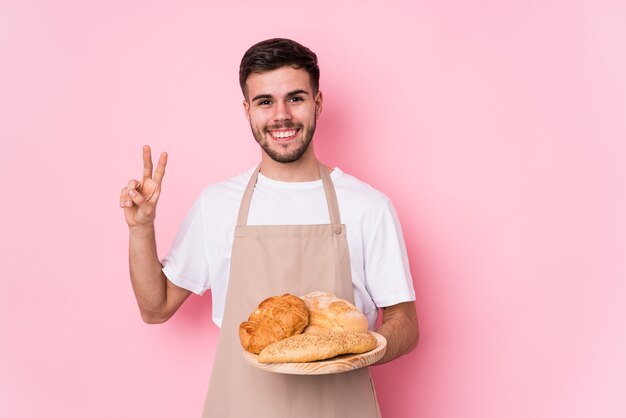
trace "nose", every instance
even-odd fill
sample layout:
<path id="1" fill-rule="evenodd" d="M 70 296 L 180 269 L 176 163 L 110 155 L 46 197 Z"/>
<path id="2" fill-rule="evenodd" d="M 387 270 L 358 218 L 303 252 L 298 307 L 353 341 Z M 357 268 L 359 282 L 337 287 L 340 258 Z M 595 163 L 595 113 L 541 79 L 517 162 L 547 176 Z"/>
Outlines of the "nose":
<path id="1" fill-rule="evenodd" d="M 285 103 L 281 101 L 277 101 L 275 106 L 274 109 L 275 111 L 273 116 L 274 116 L 273 120 L 277 122 L 279 121 L 290 120 L 291 116 L 289 108 L 286 103 Z"/>

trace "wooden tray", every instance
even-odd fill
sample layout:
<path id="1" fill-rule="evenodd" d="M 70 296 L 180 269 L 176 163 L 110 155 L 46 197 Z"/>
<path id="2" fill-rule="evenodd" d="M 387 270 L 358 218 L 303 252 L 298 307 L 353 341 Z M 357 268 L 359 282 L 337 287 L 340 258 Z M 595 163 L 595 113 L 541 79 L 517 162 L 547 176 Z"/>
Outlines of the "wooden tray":
<path id="1" fill-rule="evenodd" d="M 308 375 L 329 374 L 345 372 L 365 367 L 374 363 L 380 359 L 384 355 L 387 343 L 385 337 L 375 332 L 367 332 L 377 338 L 377 347 L 368 352 L 360 354 L 347 354 L 335 357 L 331 359 L 305 363 L 271 363 L 267 364 L 259 363 L 257 359 L 258 355 L 253 354 L 243 350 L 244 358 L 253 366 L 266 371 L 285 374 Z"/>

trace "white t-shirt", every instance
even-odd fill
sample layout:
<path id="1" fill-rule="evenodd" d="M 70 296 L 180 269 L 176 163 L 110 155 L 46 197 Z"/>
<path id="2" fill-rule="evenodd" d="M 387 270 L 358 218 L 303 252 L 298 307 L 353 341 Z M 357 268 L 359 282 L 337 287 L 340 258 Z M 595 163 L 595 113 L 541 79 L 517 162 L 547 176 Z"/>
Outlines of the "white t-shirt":
<path id="1" fill-rule="evenodd" d="M 346 225 L 346 232 L 349 248 L 355 304 L 368 318 L 370 329 L 376 325 L 377 307 L 391 306 L 398 303 L 415 300 L 415 296 L 402 231 L 393 205 L 385 195 L 335 167 L 331 174 L 337 197 L 342 223 Z M 254 170 L 251 169 L 226 181 L 206 187 L 193 205 L 185 219 L 168 254 L 163 261 L 163 270 L 168 279 L 177 285 L 199 295 L 211 288 L 213 301 L 213 321 L 220 327 L 222 322 L 230 269 L 230 261 L 235 227 L 239 208 L 245 188 Z M 325 224 L 330 222 L 324 189 L 321 180 L 306 182 L 287 182 L 275 181 L 260 174 L 252 198 L 247 225 Z"/>

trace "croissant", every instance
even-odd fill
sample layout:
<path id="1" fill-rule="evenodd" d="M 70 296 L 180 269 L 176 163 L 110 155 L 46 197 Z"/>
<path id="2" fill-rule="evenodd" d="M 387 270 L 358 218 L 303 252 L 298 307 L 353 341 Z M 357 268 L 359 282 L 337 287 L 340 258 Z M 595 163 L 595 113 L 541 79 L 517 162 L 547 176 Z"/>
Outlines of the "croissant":
<path id="1" fill-rule="evenodd" d="M 304 301 L 296 296 L 289 294 L 285 294 L 281 296 L 273 296 L 266 299 L 261 302 L 258 307 L 249 317 L 247 321 L 241 323 L 239 329 L 239 335 L 241 344 L 246 351 L 257 354 L 267 346 L 273 343 L 302 332 L 309 322 L 309 311 Z"/>

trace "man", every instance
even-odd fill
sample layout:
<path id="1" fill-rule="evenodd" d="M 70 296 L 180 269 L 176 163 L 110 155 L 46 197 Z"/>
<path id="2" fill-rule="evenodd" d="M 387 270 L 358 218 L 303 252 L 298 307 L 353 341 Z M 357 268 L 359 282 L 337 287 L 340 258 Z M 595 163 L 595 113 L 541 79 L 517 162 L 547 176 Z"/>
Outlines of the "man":
<path id="1" fill-rule="evenodd" d="M 317 290 L 327 291 L 354 302 L 368 319 L 371 330 L 376 326 L 377 308 L 383 308 L 382 325 L 375 330 L 386 337 L 388 344 L 382 364 L 408 352 L 417 344 L 418 334 L 413 289 L 402 234 L 391 202 L 384 195 L 337 168 L 330 169 L 320 164 L 316 157 L 312 140 L 323 103 L 316 55 L 306 47 L 288 39 L 271 39 L 256 44 L 245 53 L 240 66 L 240 82 L 244 98 L 243 107 L 254 137 L 261 147 L 261 162 L 259 166 L 229 180 L 206 188 L 188 214 L 167 257 L 160 263 L 156 251 L 154 227 L 155 211 L 167 162 L 167 154 L 162 153 L 154 173 L 149 146 L 143 149 L 144 171 L 142 181 L 131 180 L 122 191 L 120 200 L 130 232 L 130 270 L 131 280 L 143 320 L 148 323 L 160 323 L 170 318 L 192 292 L 200 294 L 211 288 L 213 300 L 213 321 L 222 328 L 204 409 L 205 417 L 318 417 L 341 416 L 380 417 L 368 368 L 338 374 L 311 376 L 297 376 L 272 373 L 256 369 L 245 362 L 238 339 L 238 326 L 261 301 L 269 296 L 289 293 L 300 295 Z"/>

